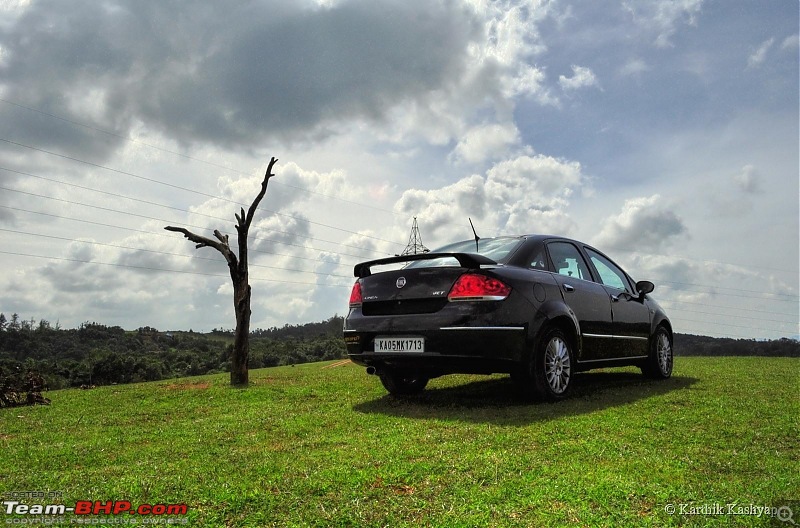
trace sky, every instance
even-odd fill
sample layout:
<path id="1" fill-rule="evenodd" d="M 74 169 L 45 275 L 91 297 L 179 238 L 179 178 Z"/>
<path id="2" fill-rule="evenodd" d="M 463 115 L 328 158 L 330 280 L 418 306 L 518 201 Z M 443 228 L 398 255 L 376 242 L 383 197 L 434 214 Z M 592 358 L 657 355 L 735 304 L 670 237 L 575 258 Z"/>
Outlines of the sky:
<path id="1" fill-rule="evenodd" d="M 208 237 L 214 229 L 236 236 L 234 214 L 252 202 L 271 156 L 279 160 L 250 232 L 252 328 L 282 327 L 346 314 L 355 263 L 403 252 L 416 216 L 423 244 L 430 249 L 472 236 L 470 217 L 480 237 L 541 233 L 568 236 L 597 246 L 639 280 L 650 279 L 677 332 L 739 338 L 800 337 L 798 283 L 800 279 L 798 1 L 715 0 L 546 1 L 476 0 L 283 0 L 194 2 L 1 0 L 0 15 L 0 312 L 71 329 L 85 322 L 201 332 L 235 326 L 230 278 L 222 255 L 162 229 L 167 225 L 181 226 Z"/>

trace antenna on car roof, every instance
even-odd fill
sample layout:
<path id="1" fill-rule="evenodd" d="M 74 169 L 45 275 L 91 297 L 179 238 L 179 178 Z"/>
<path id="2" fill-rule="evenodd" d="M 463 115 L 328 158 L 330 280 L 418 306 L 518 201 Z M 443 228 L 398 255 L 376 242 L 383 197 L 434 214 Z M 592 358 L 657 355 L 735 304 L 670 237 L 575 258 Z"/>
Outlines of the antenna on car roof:
<path id="1" fill-rule="evenodd" d="M 479 242 L 480 238 L 477 234 L 473 224 L 471 220 L 471 218 L 468 218 L 474 235 L 476 246 L 476 252 L 480 251 L 479 250 Z"/>

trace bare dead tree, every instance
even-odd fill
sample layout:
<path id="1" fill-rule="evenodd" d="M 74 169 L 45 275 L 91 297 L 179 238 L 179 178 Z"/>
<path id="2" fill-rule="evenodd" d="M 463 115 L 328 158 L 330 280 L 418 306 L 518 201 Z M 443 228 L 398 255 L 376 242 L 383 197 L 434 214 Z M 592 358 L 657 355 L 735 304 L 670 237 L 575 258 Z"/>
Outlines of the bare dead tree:
<path id="1" fill-rule="evenodd" d="M 265 195 L 269 181 L 273 176 L 272 169 L 277 160 L 274 156 L 270 161 L 261 185 L 261 189 L 246 213 L 243 207 L 239 214 L 235 214 L 237 222 L 235 226 L 238 234 L 238 256 L 230 247 L 227 235 L 222 235 L 218 229 L 214 231 L 215 240 L 195 234 L 184 228 L 169 226 L 164 228 L 169 231 L 180 232 L 188 239 L 196 244 L 196 248 L 211 247 L 220 252 L 227 261 L 234 291 L 234 304 L 236 323 L 230 378 L 232 386 L 246 386 L 249 382 L 249 373 L 248 369 L 251 289 L 249 283 L 247 238 L 249 229 L 258 205 Z"/>

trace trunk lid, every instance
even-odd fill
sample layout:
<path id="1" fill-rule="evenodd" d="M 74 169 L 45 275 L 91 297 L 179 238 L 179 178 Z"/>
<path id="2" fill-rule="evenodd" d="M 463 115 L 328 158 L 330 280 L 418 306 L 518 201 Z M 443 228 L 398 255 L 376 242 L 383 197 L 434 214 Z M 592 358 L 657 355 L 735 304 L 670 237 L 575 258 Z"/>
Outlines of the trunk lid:
<path id="1" fill-rule="evenodd" d="M 362 311 L 364 315 L 393 315 L 433 313 L 443 308 L 448 302 L 447 295 L 458 278 L 470 269 L 479 269 L 483 265 L 496 265 L 491 259 L 477 254 L 451 253 L 427 253 L 423 254 L 393 257 L 362 263 L 355 266 L 354 271 L 355 275 L 360 278 L 362 297 Z M 397 270 L 390 270 L 372 274 L 371 267 L 396 264 L 404 262 L 412 262 L 410 266 Z M 454 265 L 443 266 L 444 261 Z"/>
<path id="2" fill-rule="evenodd" d="M 434 313 L 442 309 L 448 302 L 447 295 L 455 282 L 466 270 L 462 268 L 413 268 L 379 273 L 361 279 L 362 297 L 362 311 L 364 315 L 393 315 Z"/>

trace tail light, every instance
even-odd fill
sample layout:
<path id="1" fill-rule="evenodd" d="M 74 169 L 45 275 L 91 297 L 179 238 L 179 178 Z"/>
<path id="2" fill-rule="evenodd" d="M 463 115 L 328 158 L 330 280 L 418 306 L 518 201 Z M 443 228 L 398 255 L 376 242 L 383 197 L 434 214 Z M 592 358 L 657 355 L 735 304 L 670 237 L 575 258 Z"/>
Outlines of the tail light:
<path id="1" fill-rule="evenodd" d="M 349 307 L 354 307 L 361 306 L 362 302 L 362 298 L 361 285 L 359 281 L 356 281 L 352 288 L 350 297 L 349 302 Z"/>
<path id="2" fill-rule="evenodd" d="M 498 301 L 506 299 L 511 292 L 511 288 L 500 280 L 479 274 L 468 273 L 461 276 L 452 287 L 448 295 L 448 301 Z"/>

